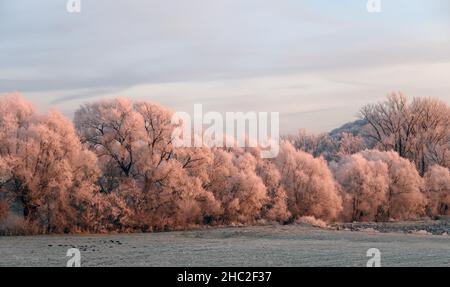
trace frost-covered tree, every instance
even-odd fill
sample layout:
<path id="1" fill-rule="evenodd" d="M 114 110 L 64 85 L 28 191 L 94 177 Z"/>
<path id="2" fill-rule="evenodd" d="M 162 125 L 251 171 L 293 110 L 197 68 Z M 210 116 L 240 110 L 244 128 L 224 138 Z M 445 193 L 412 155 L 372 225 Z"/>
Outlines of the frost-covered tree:
<path id="1" fill-rule="evenodd" d="M 414 98 L 410 106 L 411 114 L 416 118 L 415 131 L 414 137 L 411 142 L 412 150 L 411 154 L 408 158 L 415 163 L 420 174 L 424 175 L 428 168 L 437 164 L 445 167 L 450 168 L 450 106 L 441 100 L 430 98 Z"/>
<path id="2" fill-rule="evenodd" d="M 46 115 L 38 115 L 31 106 L 18 95 L 11 95 L 0 98 L 0 138 L 1 144 L 0 155 L 2 159 L 0 189 L 2 198 L 7 201 L 15 213 L 19 213 L 23 219 L 35 223 L 41 232 L 68 232 L 89 229 L 91 223 L 90 219 L 79 215 L 89 208 L 83 202 L 88 201 L 95 191 L 94 181 L 98 175 L 95 156 L 81 145 L 72 123 L 58 112 L 52 110 Z"/>
<path id="3" fill-rule="evenodd" d="M 386 198 L 389 186 L 389 177 L 387 165 L 381 161 L 369 161 L 359 154 L 343 157 L 334 168 L 335 176 L 337 180 L 340 184 L 343 190 L 344 207 L 343 218 L 346 221 L 374 221 L 379 220 L 380 212 L 386 203 Z"/>
<path id="4" fill-rule="evenodd" d="M 225 223 L 235 223 L 250 224 L 263 217 L 263 208 L 268 201 L 267 190 L 261 178 L 256 175 L 256 160 L 253 155 L 247 152 L 239 151 L 232 152 L 221 149 L 214 149 L 214 158 L 210 172 L 210 181 L 207 187 L 220 202 L 223 209 L 222 221 Z"/>
<path id="5" fill-rule="evenodd" d="M 384 212 L 387 219 L 391 218 L 401 220 L 412 219 L 424 215 L 426 199 L 422 192 L 423 186 L 423 180 L 418 173 L 414 165 L 406 159 L 400 157 L 398 153 L 394 152 L 386 152 L 375 150 L 367 150 L 360 153 L 366 160 L 374 162 L 380 161 L 386 164 L 388 168 L 389 180 L 389 186 L 386 197 L 386 204 L 384 207 Z"/>
<path id="6" fill-rule="evenodd" d="M 289 142 L 282 142 L 280 149 L 280 154 L 276 160 L 276 164 L 281 174 L 283 186 L 287 192 L 289 210 L 294 217 L 309 216 L 313 216 L 319 219 L 330 221 L 336 219 L 342 210 L 342 199 L 339 193 L 332 175 L 325 160 L 321 158 L 313 158 L 311 154 L 296 150 Z"/>
<path id="7" fill-rule="evenodd" d="M 273 162 L 268 160 L 258 160 L 256 169 L 256 173 L 262 180 L 267 189 L 268 198 L 268 202 L 265 208 L 264 218 L 273 221 L 285 222 L 290 218 L 291 214 L 288 209 L 287 202 L 287 196 L 286 192 L 281 183 L 281 175 L 277 168 Z"/>
<path id="8" fill-rule="evenodd" d="M 450 134 L 450 107 L 444 102 L 437 99 L 425 98 L 416 98 L 411 102 L 402 94 L 390 94 L 386 101 L 376 104 L 371 104 L 364 106 L 361 110 L 361 117 L 368 122 L 365 135 L 376 142 L 376 148 L 386 151 L 392 150 L 398 153 L 402 157 L 413 161 L 422 176 L 431 165 L 436 164 L 449 167 Z"/>
<path id="9" fill-rule="evenodd" d="M 335 140 L 326 133 L 314 134 L 309 132 L 304 129 L 300 129 L 295 135 L 288 135 L 283 138 L 289 142 L 298 150 L 303 151 L 312 155 L 315 157 L 323 156 L 326 160 L 334 160 L 336 155 L 337 149 L 337 144 Z"/>
<path id="10" fill-rule="evenodd" d="M 336 142 L 336 151 L 334 157 L 337 160 L 345 156 L 350 155 L 357 153 L 366 149 L 366 144 L 362 136 L 355 136 L 350 133 L 343 132 L 345 133 L 340 134 L 339 138 L 335 140 Z"/>
<path id="11" fill-rule="evenodd" d="M 309 153 L 315 157 L 319 157 L 321 156 L 328 161 L 338 161 L 341 157 L 359 152 L 363 150 L 367 147 L 365 140 L 363 137 L 346 132 L 342 132 L 337 135 L 332 135 L 325 133 L 317 134 L 310 133 L 303 129 L 301 129 L 294 135 L 288 135 L 283 138 L 289 142 L 297 149 Z"/>
<path id="12" fill-rule="evenodd" d="M 450 169 L 435 165 L 429 169 L 425 175 L 425 189 L 428 200 L 428 208 L 429 214 L 433 216 L 438 215 L 450 215 Z"/>
<path id="13" fill-rule="evenodd" d="M 120 178 L 133 177 L 137 176 L 135 165 L 138 158 L 137 153 L 144 139 L 144 121 L 141 115 L 134 110 L 131 101 L 124 99 L 115 99 L 111 100 L 104 100 L 84 105 L 75 113 L 75 125 L 80 135 L 81 141 L 89 148 L 97 154 L 102 171 L 102 177 L 99 183 L 102 191 L 109 192 L 117 188 L 120 183 Z"/>
<path id="14" fill-rule="evenodd" d="M 175 149 L 172 145 L 172 132 L 175 127 L 171 122 L 172 112 L 156 104 L 145 102 L 133 102 L 123 99 L 112 99 L 85 105 L 76 112 L 75 121 L 83 142 L 97 154 L 103 174 L 102 179 L 99 183 L 102 191 L 113 194 L 109 210 L 121 217 L 113 224 L 127 230 L 165 230 L 185 227 L 211 220 L 220 212 L 220 206 L 211 193 L 203 188 L 203 181 L 209 180 L 205 174 L 207 165 L 211 160 L 210 152 L 202 148 L 190 150 L 186 148 Z M 117 206 L 125 206 L 126 213 L 117 212 Z"/>

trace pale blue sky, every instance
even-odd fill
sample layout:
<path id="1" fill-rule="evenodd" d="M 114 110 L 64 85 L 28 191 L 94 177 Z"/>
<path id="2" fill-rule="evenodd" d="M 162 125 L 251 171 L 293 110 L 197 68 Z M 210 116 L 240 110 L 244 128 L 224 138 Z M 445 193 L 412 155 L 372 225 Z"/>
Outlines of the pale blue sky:
<path id="1" fill-rule="evenodd" d="M 401 90 L 412 96 L 434 96 L 450 102 L 450 0 L 381 0 L 383 12 L 372 14 L 366 11 L 366 0 L 304 0 L 281 1 L 247 0 L 166 0 L 162 1 L 134 0 L 82 0 L 82 11 L 78 14 L 66 13 L 66 0 L 0 0 L 0 93 L 19 91 L 43 110 L 56 106 L 69 116 L 81 103 L 103 97 L 122 96 L 156 101 L 178 111 L 190 111 L 195 103 L 203 104 L 206 111 L 280 111 L 282 132 L 293 131 L 301 127 L 317 132 L 329 130 L 354 119 L 359 107 L 367 102 L 378 101 L 391 91 Z"/>

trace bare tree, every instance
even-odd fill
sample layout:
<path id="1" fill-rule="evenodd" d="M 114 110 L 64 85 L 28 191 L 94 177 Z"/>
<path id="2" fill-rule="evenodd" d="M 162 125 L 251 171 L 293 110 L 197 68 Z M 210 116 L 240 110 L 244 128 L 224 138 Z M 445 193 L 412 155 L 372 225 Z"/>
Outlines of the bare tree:
<path id="1" fill-rule="evenodd" d="M 402 157 L 411 160 L 415 165 L 421 175 L 424 175 L 428 167 L 434 164 L 440 164 L 448 167 L 449 159 L 448 151 L 450 147 L 450 107 L 445 103 L 439 100 L 427 98 L 423 99 L 415 98 L 410 104 L 404 94 L 390 94 L 384 102 L 376 104 L 370 104 L 363 107 L 360 112 L 360 117 L 367 121 L 368 125 L 366 136 L 373 140 L 377 143 L 376 148 L 386 151 L 394 150 Z"/>

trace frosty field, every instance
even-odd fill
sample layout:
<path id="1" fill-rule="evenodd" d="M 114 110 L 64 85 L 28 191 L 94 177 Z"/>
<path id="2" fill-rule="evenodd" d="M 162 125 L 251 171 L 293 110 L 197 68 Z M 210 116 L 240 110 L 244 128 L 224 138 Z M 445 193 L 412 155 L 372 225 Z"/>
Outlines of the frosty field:
<path id="1" fill-rule="evenodd" d="M 383 233 L 360 231 L 327 230 L 297 225 L 287 226 L 266 226 L 235 228 L 205 229 L 205 230 L 139 234 L 60 236 L 0 237 L 0 266 L 65 266 L 68 259 L 66 255 L 68 248 L 77 247 L 81 252 L 81 266 L 87 266 L 365 266 L 368 259 L 365 252 L 370 248 L 378 248 L 381 253 L 381 266 L 450 266 L 450 237 L 446 235 L 427 235 L 396 233 Z"/>

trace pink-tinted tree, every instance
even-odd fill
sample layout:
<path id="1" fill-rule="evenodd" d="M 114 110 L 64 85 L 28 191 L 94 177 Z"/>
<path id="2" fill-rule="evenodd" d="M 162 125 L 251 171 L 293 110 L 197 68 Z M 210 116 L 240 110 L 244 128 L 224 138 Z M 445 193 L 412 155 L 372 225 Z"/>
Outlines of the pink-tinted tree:
<path id="1" fill-rule="evenodd" d="M 212 194 L 204 189 L 202 183 L 207 180 L 206 167 L 211 160 L 210 151 L 203 148 L 190 149 L 186 148 L 175 149 L 172 145 L 172 132 L 175 127 L 171 122 L 173 112 L 156 104 L 145 102 L 133 102 L 123 99 L 107 100 L 83 106 L 76 114 L 75 120 L 83 141 L 98 155 L 103 173 L 103 178 L 100 184 L 104 192 L 113 193 L 109 210 L 120 216 L 113 224 L 127 230 L 165 230 L 183 228 L 209 221 L 220 212 L 220 206 Z M 127 212 L 119 213 L 116 207 L 125 205 Z"/>
<path id="2" fill-rule="evenodd" d="M 267 194 L 269 199 L 267 204 L 265 210 L 264 218 L 273 221 L 285 222 L 290 218 L 291 214 L 288 209 L 287 204 L 287 196 L 286 192 L 281 183 L 281 175 L 273 162 L 268 160 L 258 160 L 256 169 L 256 173 L 262 180 L 267 189 Z"/>
<path id="3" fill-rule="evenodd" d="M 335 176 L 337 180 L 340 184 L 343 190 L 344 207 L 343 218 L 346 221 L 375 221 L 381 219 L 379 213 L 386 203 L 386 197 L 389 186 L 389 177 L 387 165 L 381 161 L 369 161 L 359 154 L 343 157 L 334 168 Z"/>
<path id="4" fill-rule="evenodd" d="M 446 168 L 436 165 L 434 165 L 429 169 L 425 175 L 425 189 L 428 200 L 428 210 L 429 214 L 433 216 L 440 215 L 450 215 L 450 171 Z"/>
<path id="5" fill-rule="evenodd" d="M 309 216 L 313 216 L 319 219 L 331 221 L 337 218 L 342 210 L 342 199 L 339 193 L 335 182 L 325 160 L 321 158 L 315 158 L 311 155 L 301 151 L 297 151 L 289 142 L 282 142 L 280 149 L 280 153 L 276 161 L 277 166 L 282 177 L 282 183 L 288 195 L 288 202 L 289 210 L 294 217 Z"/>
<path id="6" fill-rule="evenodd" d="M 206 188 L 211 191 L 220 202 L 223 209 L 222 222 L 227 223 L 233 223 L 250 224 L 263 217 L 263 208 L 268 201 L 267 190 L 261 178 L 255 172 L 257 163 L 255 157 L 248 152 L 238 151 L 231 152 L 220 149 L 214 149 L 214 158 L 212 166 L 210 170 L 210 181 Z"/>
<path id="7" fill-rule="evenodd" d="M 9 206 L 16 206 L 25 220 L 35 223 L 39 228 L 39 232 L 72 232 L 89 228 L 91 222 L 77 215 L 83 212 L 82 194 L 93 194 L 95 190 L 93 183 L 98 174 L 95 164 L 95 156 L 87 150 L 83 149 L 71 122 L 55 111 L 51 111 L 48 115 L 37 115 L 32 106 L 17 95 L 1 97 L 0 128 L 1 149 L 0 154 L 3 162 L 0 173 L 2 178 L 0 188 L 3 199 L 9 202 Z"/>
<path id="8" fill-rule="evenodd" d="M 384 209 L 386 219 L 392 218 L 398 220 L 413 219 L 424 215 L 426 202 L 426 198 L 422 192 L 423 184 L 423 180 L 419 175 L 414 165 L 406 159 L 400 157 L 398 153 L 394 152 L 384 152 L 376 150 L 367 150 L 360 153 L 367 161 L 380 161 L 386 164 L 388 168 L 389 178 L 389 186 L 386 197 L 386 205 Z"/>
<path id="9" fill-rule="evenodd" d="M 437 164 L 447 167 L 449 163 L 450 137 L 450 107 L 444 102 L 437 99 L 425 98 L 414 98 L 412 102 L 409 102 L 407 97 L 401 94 L 390 94 L 386 101 L 376 104 L 371 104 L 364 106 L 361 110 L 361 116 L 367 123 L 366 136 L 375 141 L 377 148 L 384 151 L 388 151 L 392 150 L 398 153 L 401 157 L 406 158 L 414 162 L 420 174 L 423 175 L 430 166 Z"/>

